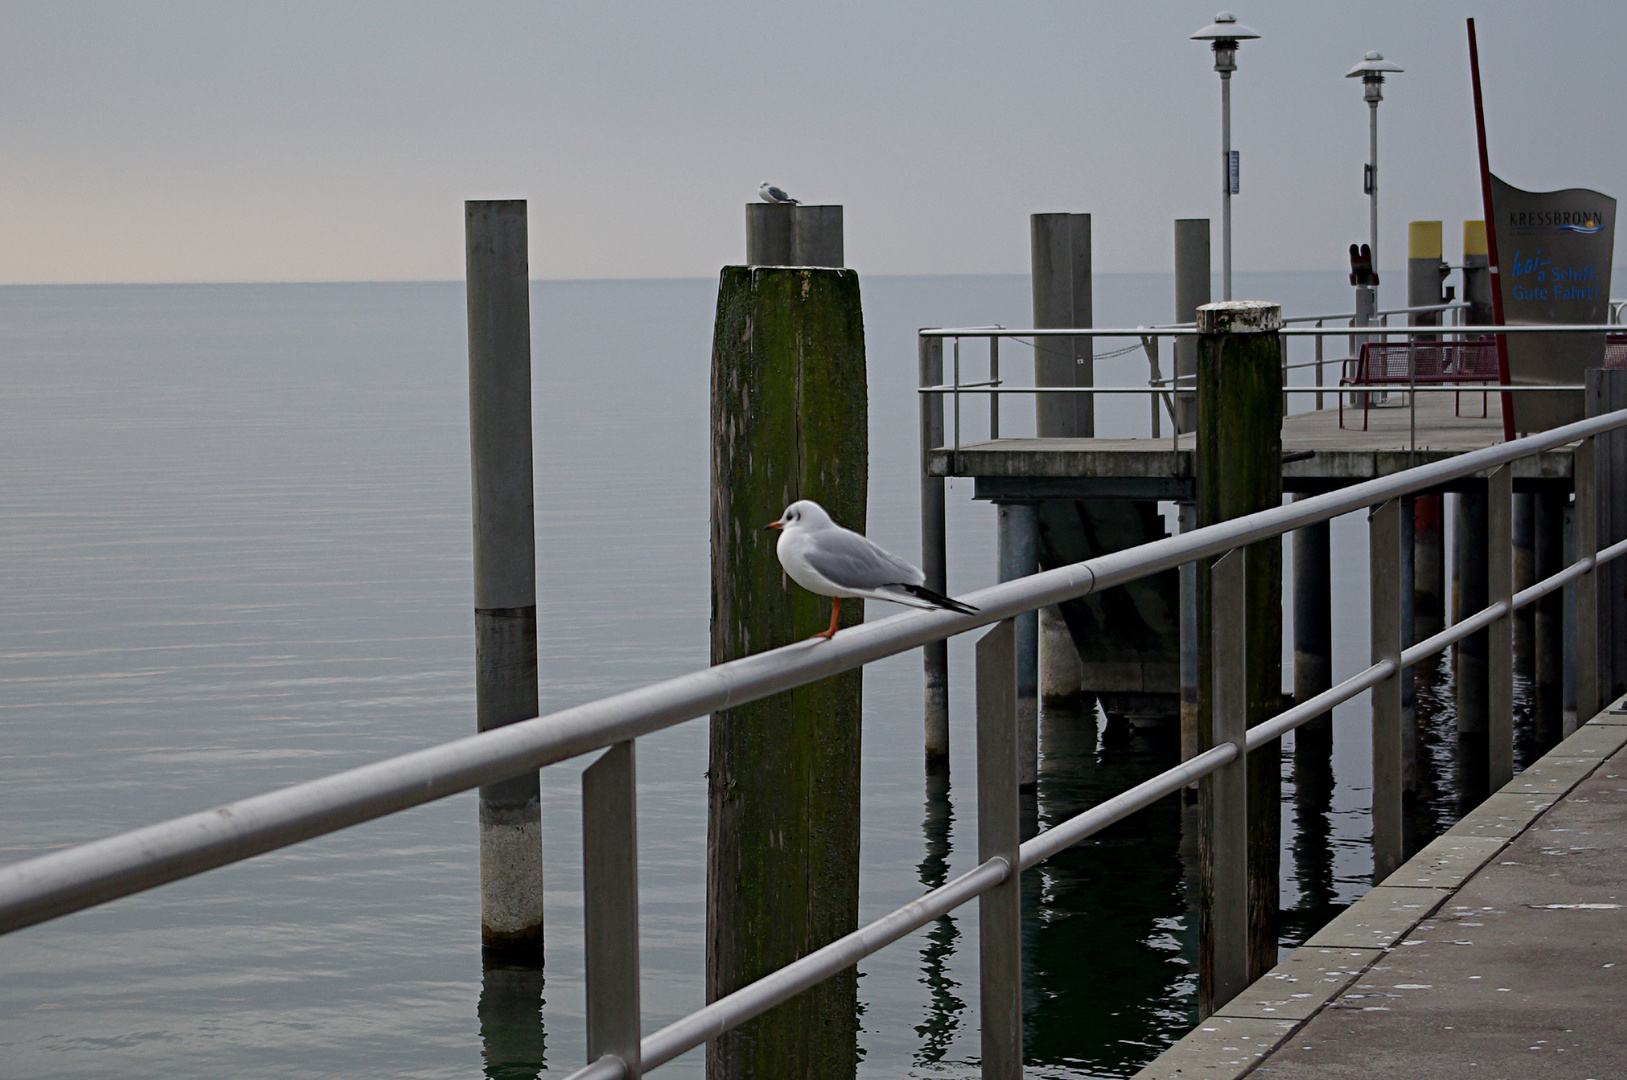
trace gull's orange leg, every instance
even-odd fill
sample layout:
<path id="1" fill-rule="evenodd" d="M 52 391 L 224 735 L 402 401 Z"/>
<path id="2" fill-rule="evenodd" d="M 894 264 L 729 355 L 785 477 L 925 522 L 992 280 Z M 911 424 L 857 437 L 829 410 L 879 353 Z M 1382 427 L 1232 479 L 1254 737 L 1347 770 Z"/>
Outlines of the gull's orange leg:
<path id="1" fill-rule="evenodd" d="M 828 640 L 832 638 L 837 631 L 837 626 L 840 604 L 840 597 L 832 597 L 832 610 L 830 626 L 827 631 L 813 635 L 813 637 Z"/>

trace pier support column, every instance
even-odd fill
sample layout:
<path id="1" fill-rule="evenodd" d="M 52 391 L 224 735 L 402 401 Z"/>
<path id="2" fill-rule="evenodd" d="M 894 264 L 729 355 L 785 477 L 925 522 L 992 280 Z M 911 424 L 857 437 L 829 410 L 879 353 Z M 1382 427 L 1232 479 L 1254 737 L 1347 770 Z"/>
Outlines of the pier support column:
<path id="1" fill-rule="evenodd" d="M 867 390 L 859 278 L 844 269 L 729 266 L 721 272 L 713 350 L 711 413 L 712 662 L 717 664 L 808 638 L 828 625 L 830 602 L 790 583 L 777 563 L 774 534 L 763 530 L 792 500 L 813 498 L 844 526 L 863 532 L 867 497 Z M 858 907 L 862 671 L 854 669 L 781 694 L 713 714 L 710 728 L 706 1000 L 717 999 L 855 929 Z M 854 1077 L 857 1057 L 856 976 L 851 968 L 708 1044 L 707 1073 L 710 1080 L 744 1080 L 749 1077 Z M 842 604 L 842 627 L 862 622 L 862 604 Z"/>
<path id="2" fill-rule="evenodd" d="M 1459 764 L 1460 799 L 1465 811 L 1481 803 L 1488 793 L 1488 709 L 1487 633 L 1483 630 L 1470 635 L 1454 647 L 1454 672 Z M 1488 592 L 1487 567 L 1488 541 L 1487 497 L 1483 481 L 1473 481 L 1473 487 L 1455 495 L 1454 579 L 1454 623 L 1486 607 Z"/>
<path id="3" fill-rule="evenodd" d="M 466 202 L 466 284 L 469 354 L 477 729 L 483 731 L 538 716 L 537 615 L 536 611 L 527 224 L 524 200 Z M 543 880 L 538 773 L 534 771 L 481 787 L 479 797 L 482 940 L 486 949 L 540 962 L 543 946 Z"/>
<path id="4" fill-rule="evenodd" d="M 1443 495 L 1438 494 L 1418 495 L 1413 500 L 1413 539 L 1414 561 L 1413 592 L 1413 641 L 1421 641 L 1443 630 L 1446 605 L 1444 532 L 1443 521 Z"/>
<path id="5" fill-rule="evenodd" d="M 1200 664 L 1199 585 L 1199 563 L 1191 562 L 1179 566 L 1180 670 L 1180 743 L 1182 760 L 1188 760 L 1198 754 L 1207 743 L 1199 734 L 1201 707 L 1198 685 Z M 1194 503 L 1182 503 L 1177 507 L 1180 533 L 1190 532 L 1198 528 L 1198 506 Z M 1194 786 L 1187 789 L 1189 793 L 1196 794 Z"/>
<path id="6" fill-rule="evenodd" d="M 1563 649 L 1564 589 L 1546 594 L 1534 603 L 1532 677 L 1533 681 L 1532 704 L 1535 756 L 1541 756 L 1558 744 L 1562 736 L 1564 695 Z M 1562 492 L 1543 490 L 1536 495 L 1533 516 L 1534 579 L 1545 579 L 1563 569 L 1564 521 L 1566 497 Z"/>
<path id="7" fill-rule="evenodd" d="M 1037 784 L 1038 748 L 1038 692 L 1039 629 L 1038 612 L 1027 612 L 1014 618 L 1016 665 L 1018 779 L 1020 788 L 1033 789 Z M 1039 568 L 1039 506 L 1030 502 L 1002 502 L 997 504 L 999 581 L 1005 582 L 1037 573 Z"/>
<path id="8" fill-rule="evenodd" d="M 1516 594 L 1535 582 L 1535 519 L 1536 493 L 1517 492 L 1513 495 L 1512 554 L 1513 588 Z M 1513 645 L 1516 669 L 1522 672 L 1532 672 L 1534 664 L 1534 643 L 1536 604 L 1530 604 L 1515 613 Z"/>
<path id="9" fill-rule="evenodd" d="M 1598 708 L 1602 708 L 1627 691 L 1627 561 L 1617 559 L 1596 570 L 1598 662 Z M 1627 431 L 1619 429 L 1594 437 L 1596 552 L 1627 537 Z M 1594 416 L 1627 408 L 1627 369 L 1592 369 L 1586 372 L 1586 415 Z M 1578 722 L 1585 722 L 1591 717 L 1578 717 Z"/>
<path id="10" fill-rule="evenodd" d="M 1323 522 L 1294 531 L 1292 535 L 1294 587 L 1293 629 L 1294 651 L 1294 694 L 1296 702 L 1304 702 L 1332 686 L 1332 659 L 1330 523 Z M 1326 712 L 1299 727 L 1294 733 L 1296 773 L 1318 765 L 1325 769 L 1332 755 L 1332 712 Z"/>
<path id="11" fill-rule="evenodd" d="M 919 401 L 921 450 L 920 459 L 921 564 L 927 588 L 947 595 L 945 479 L 927 474 L 927 461 L 931 450 L 944 444 L 944 412 L 942 395 L 922 394 Z M 923 648 L 924 689 L 924 750 L 928 774 L 948 771 L 950 757 L 949 732 L 948 651 L 946 639 L 926 644 Z M 928 387 L 943 384 L 943 347 L 942 338 L 918 338 L 919 385 Z"/>
<path id="12" fill-rule="evenodd" d="M 1405 649 L 1414 643 L 1414 613 L 1416 569 L 1415 562 L 1415 506 L 1413 497 L 1403 497 L 1400 501 L 1400 527 L 1401 647 Z M 1402 760 L 1401 783 L 1404 798 L 1409 804 L 1421 788 L 1418 764 L 1418 735 L 1414 668 L 1408 666 L 1400 673 L 1401 703 L 1401 740 Z M 1402 845 L 1407 858 L 1432 837 L 1416 842 L 1419 838 L 1409 836 Z"/>
<path id="13" fill-rule="evenodd" d="M 1211 272 L 1210 219 L 1177 219 L 1174 224 L 1175 246 L 1175 323 L 1190 323 L 1195 321 L 1197 308 L 1211 301 Z M 1193 337 L 1175 338 L 1173 348 L 1174 374 L 1189 385 L 1196 374 L 1197 342 Z M 1175 395 L 1175 422 L 1179 432 L 1191 432 L 1196 428 L 1196 393 L 1190 390 Z"/>
<path id="14" fill-rule="evenodd" d="M 1199 307 L 1197 466 L 1199 523 L 1203 527 L 1282 504 L 1281 467 L 1282 379 L 1281 308 L 1275 304 L 1241 301 Z M 1276 741 L 1248 755 L 1249 981 L 1259 977 L 1276 964 L 1280 835 L 1280 745 Z M 1246 547 L 1246 617 L 1238 632 L 1246 638 L 1247 721 L 1251 727 L 1280 712 L 1282 635 L 1281 542 L 1272 538 Z M 1214 679 L 1211 643 L 1200 633 L 1200 738 L 1213 739 Z M 1214 944 L 1211 939 L 1200 945 L 1200 1016 L 1215 991 Z M 1209 559 L 1199 566 L 1200 627 L 1213 625 Z M 1213 935 L 1208 904 L 1218 868 L 1208 865 L 1201 923 L 1204 935 Z M 1214 826 L 1214 807 L 1205 806 L 1206 837 Z"/>
<path id="15" fill-rule="evenodd" d="M 1081 328 L 1093 326 L 1091 219 L 1090 214 L 1052 213 L 1031 215 L 1031 287 L 1035 328 Z M 1058 608 L 1042 610 L 1037 619 L 1038 665 L 1044 698 L 1068 709 L 1083 709 L 1082 667 L 1079 652 Z M 1088 386 L 1093 384 L 1092 338 L 1037 338 L 1035 345 L 1036 386 Z M 1090 437 L 1095 434 L 1092 394 L 1042 394 L 1036 396 L 1036 433 L 1041 437 Z M 1021 620 L 1017 630 L 1019 657 L 1026 655 Z M 1019 689 L 1019 713 L 1026 717 L 1024 699 Z M 1026 741 L 1020 749 L 1026 769 L 1028 760 Z"/>

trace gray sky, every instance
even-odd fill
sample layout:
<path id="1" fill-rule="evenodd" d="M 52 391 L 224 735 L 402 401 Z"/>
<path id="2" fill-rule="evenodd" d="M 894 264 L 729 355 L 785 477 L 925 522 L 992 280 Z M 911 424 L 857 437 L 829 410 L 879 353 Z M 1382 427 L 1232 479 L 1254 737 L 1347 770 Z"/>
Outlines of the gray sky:
<path id="1" fill-rule="evenodd" d="M 1221 3 L 849 3 L 444 3 L 110 4 L 11 1 L 0 12 L 0 282 L 248 281 L 461 278 L 463 198 L 527 197 L 535 278 L 707 276 L 743 254 L 743 205 L 766 178 L 808 201 L 845 203 L 848 263 L 870 273 L 1026 272 L 1028 213 L 1061 210 L 1093 212 L 1097 272 L 1169 270 L 1173 217 L 1212 216 L 1218 224 L 1218 83 L 1205 45 L 1187 40 Z M 1242 195 L 1234 201 L 1237 269 L 1339 269 L 1346 245 L 1366 237 L 1366 113 L 1358 81 L 1341 77 L 1370 48 L 1401 64 L 1381 107 L 1382 263 L 1399 266 L 1409 218 L 1445 219 L 1448 258 L 1457 260 L 1462 219 L 1481 217 L 1463 17 L 1478 18 L 1493 169 L 1522 188 L 1585 186 L 1627 195 L 1627 140 L 1622 139 L 1627 3 L 1402 2 L 1324 3 L 1249 0 L 1233 10 L 1264 37 L 1244 44 L 1234 85 L 1234 145 L 1243 151 Z"/>

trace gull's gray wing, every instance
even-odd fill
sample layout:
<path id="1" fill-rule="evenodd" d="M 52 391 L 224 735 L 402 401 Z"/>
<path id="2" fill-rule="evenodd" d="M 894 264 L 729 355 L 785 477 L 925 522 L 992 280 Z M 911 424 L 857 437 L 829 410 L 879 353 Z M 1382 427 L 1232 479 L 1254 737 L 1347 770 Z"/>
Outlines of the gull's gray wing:
<path id="1" fill-rule="evenodd" d="M 846 529 L 836 528 L 819 531 L 813 536 L 804 553 L 804 558 L 811 568 L 834 584 L 851 589 L 873 589 L 888 585 L 920 585 L 925 580 L 922 572 L 906 561 L 890 554 L 862 536 Z"/>

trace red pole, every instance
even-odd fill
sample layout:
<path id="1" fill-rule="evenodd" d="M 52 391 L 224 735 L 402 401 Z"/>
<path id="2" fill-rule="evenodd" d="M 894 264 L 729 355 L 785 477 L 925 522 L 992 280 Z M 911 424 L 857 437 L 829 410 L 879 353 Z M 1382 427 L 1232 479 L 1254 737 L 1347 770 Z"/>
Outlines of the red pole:
<path id="1" fill-rule="evenodd" d="M 1474 19 L 1468 18 L 1467 26 L 1480 170 L 1481 175 L 1488 258 L 1494 318 L 1496 325 L 1505 325 L 1499 273 L 1500 265 L 1497 245 L 1479 64 Z M 1500 381 L 1504 386 L 1511 385 L 1506 335 L 1498 334 L 1496 338 Z M 1501 400 L 1505 441 L 1511 441 L 1515 438 L 1512 394 L 1505 391 L 1500 396 Z"/>

